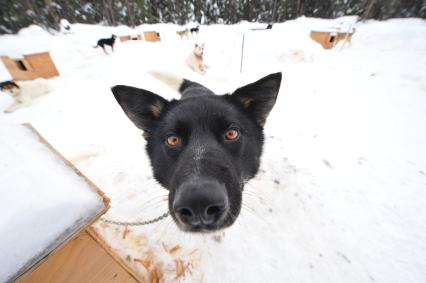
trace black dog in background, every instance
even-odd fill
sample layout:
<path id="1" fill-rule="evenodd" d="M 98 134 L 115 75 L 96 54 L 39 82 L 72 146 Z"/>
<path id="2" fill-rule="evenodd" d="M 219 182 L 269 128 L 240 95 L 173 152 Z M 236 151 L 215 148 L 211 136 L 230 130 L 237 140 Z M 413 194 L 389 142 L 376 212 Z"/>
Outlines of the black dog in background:
<path id="1" fill-rule="evenodd" d="M 196 34 L 200 33 L 199 32 L 199 24 L 198 26 L 191 28 L 190 29 L 190 33 L 193 34 L 195 33 Z"/>
<path id="2" fill-rule="evenodd" d="M 107 45 L 109 45 L 111 47 L 112 51 L 114 51 L 114 47 L 115 41 L 117 37 L 116 35 L 112 35 L 111 38 L 101 39 L 99 39 L 96 46 L 93 47 L 96 48 L 100 46 L 107 55 L 107 53 L 105 47 Z"/>
<path id="3" fill-rule="evenodd" d="M 275 103 L 281 82 L 281 73 L 272 74 L 238 89 L 232 94 L 216 95 L 209 89 L 197 83 L 164 74 L 151 73 L 156 77 L 164 81 L 181 93 L 181 99 L 169 101 L 149 91 L 128 86 L 121 85 L 111 88 L 114 96 L 130 120 L 139 128 L 144 131 L 144 136 L 147 141 L 146 147 L 156 180 L 169 191 L 168 203 L 171 216 L 181 230 L 191 232 L 210 232 L 225 228 L 233 224 L 240 213 L 243 189 L 246 182 L 255 176 L 258 171 L 264 141 L 263 128 L 268 115 Z"/>

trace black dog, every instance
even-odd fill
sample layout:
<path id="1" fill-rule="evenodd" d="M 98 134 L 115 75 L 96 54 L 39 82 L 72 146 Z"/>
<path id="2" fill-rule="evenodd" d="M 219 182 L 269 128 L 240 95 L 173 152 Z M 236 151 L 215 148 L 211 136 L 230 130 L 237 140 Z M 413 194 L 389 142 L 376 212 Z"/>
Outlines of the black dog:
<path id="1" fill-rule="evenodd" d="M 93 47 L 96 48 L 100 46 L 107 55 L 107 53 L 105 49 L 105 45 L 109 45 L 111 48 L 113 52 L 114 50 L 115 41 L 117 37 L 116 35 L 112 35 L 111 38 L 102 39 L 98 40 L 97 45 Z"/>
<path id="2" fill-rule="evenodd" d="M 147 141 L 147 150 L 156 180 L 169 191 L 169 212 L 181 230 L 192 232 L 204 232 L 213 231 L 227 227 L 233 224 L 240 212 L 244 184 L 257 174 L 264 140 L 263 129 L 267 116 L 275 104 L 281 81 L 281 72 L 263 78 L 256 82 L 237 89 L 234 93 L 219 96 L 200 84 L 186 80 L 180 80 L 175 83 L 182 95 L 182 99 L 169 101 L 149 91 L 121 85 L 112 88 L 112 92 L 125 113 L 136 126 L 144 131 L 144 136 Z"/>
<path id="3" fill-rule="evenodd" d="M 191 28 L 190 27 L 190 32 L 191 34 L 195 33 L 198 34 L 199 32 L 199 24 L 198 26 Z"/>

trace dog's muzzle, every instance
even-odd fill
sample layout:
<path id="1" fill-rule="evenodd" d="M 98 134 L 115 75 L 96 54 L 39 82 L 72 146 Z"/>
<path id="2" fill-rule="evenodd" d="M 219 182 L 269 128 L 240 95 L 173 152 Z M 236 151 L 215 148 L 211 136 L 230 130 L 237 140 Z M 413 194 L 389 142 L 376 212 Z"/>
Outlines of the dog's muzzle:
<path id="1" fill-rule="evenodd" d="M 176 191 L 172 205 L 173 212 L 178 222 L 184 230 L 194 232 L 204 232 L 217 230 L 223 222 L 229 210 L 229 201 L 225 185 L 221 184 L 214 180 L 201 180 L 184 183 L 179 186 Z"/>

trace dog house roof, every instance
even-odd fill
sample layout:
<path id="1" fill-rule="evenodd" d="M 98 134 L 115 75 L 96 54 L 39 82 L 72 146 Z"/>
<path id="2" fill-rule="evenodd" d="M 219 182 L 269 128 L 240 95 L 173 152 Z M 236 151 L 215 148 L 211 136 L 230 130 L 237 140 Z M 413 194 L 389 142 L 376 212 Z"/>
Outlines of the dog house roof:
<path id="1" fill-rule="evenodd" d="M 47 255 L 60 244 L 88 224 L 107 207 L 107 200 L 102 198 L 91 183 L 81 175 L 76 174 L 71 165 L 63 159 L 29 126 L 0 126 L 0 167 L 2 172 L 0 176 L 0 183 L 2 195 L 0 199 L 0 248 L 2 255 L 0 259 L 0 282 L 11 281 Z"/>

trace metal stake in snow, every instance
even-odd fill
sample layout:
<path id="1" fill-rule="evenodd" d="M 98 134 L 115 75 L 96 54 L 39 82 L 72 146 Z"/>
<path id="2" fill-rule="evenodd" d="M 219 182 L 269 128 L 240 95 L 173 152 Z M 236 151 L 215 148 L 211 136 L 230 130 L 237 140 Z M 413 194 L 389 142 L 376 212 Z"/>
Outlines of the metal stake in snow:
<path id="1" fill-rule="evenodd" d="M 245 39 L 245 35 L 246 34 L 242 33 L 242 45 L 241 54 L 240 69 L 240 74 L 242 71 L 243 63 L 244 47 Z"/>
<path id="2" fill-rule="evenodd" d="M 150 220 L 133 222 L 117 221 L 115 221 L 103 218 L 104 217 L 100 218 L 103 222 L 116 225 L 125 226 L 139 226 L 151 224 L 159 221 L 165 218 L 169 215 L 169 212 L 167 212 L 158 217 Z"/>

